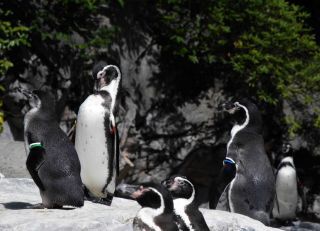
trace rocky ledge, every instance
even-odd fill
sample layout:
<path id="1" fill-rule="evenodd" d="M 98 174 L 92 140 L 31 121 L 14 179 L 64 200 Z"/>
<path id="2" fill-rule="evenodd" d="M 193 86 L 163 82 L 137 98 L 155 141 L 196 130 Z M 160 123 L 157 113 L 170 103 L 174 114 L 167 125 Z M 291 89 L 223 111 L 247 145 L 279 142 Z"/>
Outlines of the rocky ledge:
<path id="1" fill-rule="evenodd" d="M 38 189 L 31 179 L 21 178 L 0 178 L 0 230 L 44 230 L 48 231 L 59 230 L 89 230 L 128 231 L 132 230 L 131 224 L 134 217 L 140 207 L 135 201 L 118 198 L 114 198 L 113 204 L 110 207 L 85 201 L 83 208 L 72 209 L 74 208 L 33 210 L 27 208 L 29 205 L 41 202 Z M 246 216 L 220 211 L 202 209 L 205 218 L 211 230 L 220 231 L 230 231 L 234 230 L 249 231 L 271 231 L 276 229 L 264 226 L 263 224 Z"/>

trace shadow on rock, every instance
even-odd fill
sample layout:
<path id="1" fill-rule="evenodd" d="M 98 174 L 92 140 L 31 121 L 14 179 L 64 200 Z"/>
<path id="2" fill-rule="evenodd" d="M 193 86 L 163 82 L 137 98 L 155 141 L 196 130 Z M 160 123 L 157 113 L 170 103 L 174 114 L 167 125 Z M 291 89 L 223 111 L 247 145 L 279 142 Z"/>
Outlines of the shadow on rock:
<path id="1" fill-rule="evenodd" d="M 11 202 L 7 203 L 2 203 L 3 206 L 7 209 L 13 210 L 28 209 L 31 205 L 32 207 L 32 204 L 23 202 Z"/>

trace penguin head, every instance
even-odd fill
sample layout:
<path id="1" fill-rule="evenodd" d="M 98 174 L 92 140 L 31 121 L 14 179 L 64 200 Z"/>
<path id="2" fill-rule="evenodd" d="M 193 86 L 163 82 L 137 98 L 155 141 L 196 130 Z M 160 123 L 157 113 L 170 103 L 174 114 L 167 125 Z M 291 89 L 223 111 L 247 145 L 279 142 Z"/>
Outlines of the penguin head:
<path id="1" fill-rule="evenodd" d="M 287 143 L 283 143 L 285 144 L 282 144 L 282 150 L 281 148 L 282 154 L 286 155 L 290 155 L 291 157 L 293 149 L 292 148 L 291 144 Z"/>
<path id="2" fill-rule="evenodd" d="M 184 176 L 173 176 L 168 179 L 163 181 L 162 183 L 171 193 L 174 199 L 179 198 L 189 199 L 193 197 L 194 197 L 195 191 L 193 184 Z"/>
<path id="3" fill-rule="evenodd" d="M 25 96 L 31 108 L 40 108 L 41 102 L 40 98 L 35 94 L 34 95 L 34 91 L 27 90 L 27 89 L 20 88 L 16 89 Z"/>
<path id="4" fill-rule="evenodd" d="M 163 208 L 164 212 L 172 212 L 173 210 L 173 203 L 172 198 L 169 191 L 163 186 L 159 184 L 149 183 L 145 183 L 136 187 L 136 190 L 131 194 L 131 198 L 136 200 L 143 208 L 147 207 L 155 209 Z"/>
<path id="5" fill-rule="evenodd" d="M 121 73 L 118 67 L 114 65 L 106 65 L 108 64 L 100 60 L 93 68 L 92 73 L 94 81 L 94 90 L 98 91 L 99 90 L 104 87 L 110 85 L 111 82 L 114 81 L 118 81 L 118 83 L 121 79 Z"/>
<path id="6" fill-rule="evenodd" d="M 262 120 L 261 115 L 256 105 L 251 101 L 245 98 L 244 99 L 236 100 L 233 99 L 222 104 L 219 107 L 220 110 L 228 112 L 232 117 L 236 124 L 243 124 L 246 120 L 248 121 L 248 125 L 246 126 L 255 126 L 257 130 L 257 131 L 261 132 L 262 128 Z"/>

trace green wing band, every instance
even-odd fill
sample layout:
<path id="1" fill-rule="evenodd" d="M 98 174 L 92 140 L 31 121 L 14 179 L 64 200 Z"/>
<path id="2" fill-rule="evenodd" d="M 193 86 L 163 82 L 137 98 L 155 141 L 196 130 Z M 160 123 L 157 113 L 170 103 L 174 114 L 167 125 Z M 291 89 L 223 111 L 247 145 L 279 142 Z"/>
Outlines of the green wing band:
<path id="1" fill-rule="evenodd" d="M 43 147 L 41 143 L 39 142 L 35 142 L 37 143 L 31 143 L 29 146 L 29 148 L 30 150 L 37 147 Z"/>

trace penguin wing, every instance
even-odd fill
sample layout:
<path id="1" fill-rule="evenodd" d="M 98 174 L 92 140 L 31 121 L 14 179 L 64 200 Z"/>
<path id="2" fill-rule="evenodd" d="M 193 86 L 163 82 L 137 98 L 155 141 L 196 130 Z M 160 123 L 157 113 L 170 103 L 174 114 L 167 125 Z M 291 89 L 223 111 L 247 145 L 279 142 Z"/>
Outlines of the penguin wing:
<path id="1" fill-rule="evenodd" d="M 106 134 L 107 142 L 107 148 L 109 156 L 108 163 L 109 174 L 108 176 L 106 185 L 110 185 L 109 184 L 111 181 L 113 176 L 113 172 L 112 169 L 116 168 L 116 172 L 118 173 L 119 169 L 118 164 L 119 166 L 118 160 L 119 162 L 119 156 L 118 158 L 119 152 L 119 146 L 118 142 L 119 138 L 117 129 L 116 124 L 114 126 L 108 116 L 105 122 L 105 123 L 109 124 L 109 129 L 106 129 L 105 134 Z M 114 166 L 114 158 L 116 158 L 116 166 Z"/>
<path id="2" fill-rule="evenodd" d="M 42 147 L 36 147 L 31 149 L 27 158 L 26 165 L 29 172 L 32 178 L 40 190 L 44 191 L 45 189 L 43 184 L 39 176 L 38 172 L 44 163 L 45 162 L 44 157 L 45 153 L 45 149 Z"/>
<path id="3" fill-rule="evenodd" d="M 229 183 L 223 192 L 220 197 L 217 205 L 216 210 L 229 211 L 230 211 L 229 203 L 228 198 L 228 193 L 230 185 L 230 183 Z"/>
<path id="4" fill-rule="evenodd" d="M 143 230 L 148 231 L 152 231 L 152 229 L 145 224 L 140 218 L 136 217 L 135 217 L 133 221 L 133 230 L 135 231 L 139 231 Z"/>
<path id="5" fill-rule="evenodd" d="M 210 230 L 204 218 L 202 213 L 201 212 L 198 208 L 199 207 L 190 206 L 188 208 L 187 206 L 186 212 L 189 217 L 193 227 L 196 230 L 206 231 L 210 231 Z"/>
<path id="6" fill-rule="evenodd" d="M 118 177 L 119 175 L 119 173 L 120 169 L 119 171 L 120 157 L 120 152 L 119 137 L 118 129 L 116 128 L 115 140 L 116 154 L 116 171 Z"/>

